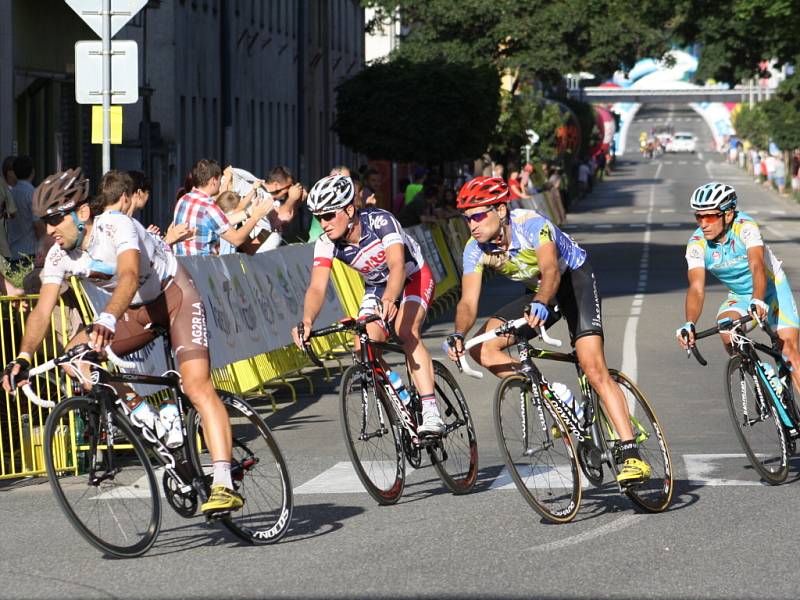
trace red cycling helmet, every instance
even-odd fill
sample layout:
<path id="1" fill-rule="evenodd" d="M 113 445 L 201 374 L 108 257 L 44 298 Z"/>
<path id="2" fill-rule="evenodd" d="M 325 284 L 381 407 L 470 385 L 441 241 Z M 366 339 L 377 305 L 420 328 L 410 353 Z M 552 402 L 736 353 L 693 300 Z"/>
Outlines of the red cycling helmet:
<path id="1" fill-rule="evenodd" d="M 503 179 L 498 177 L 478 176 L 464 184 L 459 192 L 457 199 L 457 209 L 464 210 L 471 208 L 508 202 L 510 199 L 510 193 L 508 185 Z"/>

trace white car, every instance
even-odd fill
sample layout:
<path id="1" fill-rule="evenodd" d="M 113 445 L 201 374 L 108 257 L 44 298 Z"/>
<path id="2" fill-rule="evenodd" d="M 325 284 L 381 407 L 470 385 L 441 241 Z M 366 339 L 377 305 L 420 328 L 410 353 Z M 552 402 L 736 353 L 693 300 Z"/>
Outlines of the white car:
<path id="1" fill-rule="evenodd" d="M 695 135 L 689 132 L 677 132 L 667 147 L 667 151 L 672 152 L 689 152 L 694 153 L 696 150 L 696 139 Z"/>

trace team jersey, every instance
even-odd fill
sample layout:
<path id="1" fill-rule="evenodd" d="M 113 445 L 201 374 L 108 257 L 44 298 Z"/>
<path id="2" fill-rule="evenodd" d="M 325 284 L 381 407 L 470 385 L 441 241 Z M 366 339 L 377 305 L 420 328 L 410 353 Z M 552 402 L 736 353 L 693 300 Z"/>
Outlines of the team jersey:
<path id="1" fill-rule="evenodd" d="M 357 244 L 330 241 L 324 233 L 316 240 L 313 265 L 331 268 L 334 257 L 360 272 L 368 286 L 380 286 L 388 280 L 389 270 L 386 258 L 386 248 L 395 244 L 403 244 L 405 256 L 405 273 L 407 278 L 419 271 L 425 263 L 420 248 L 415 240 L 407 234 L 394 216 L 385 210 L 372 208 L 358 210 L 358 216 L 361 228 L 361 237 Z"/>
<path id="2" fill-rule="evenodd" d="M 139 251 L 139 286 L 132 300 L 132 306 L 151 302 L 161 295 L 163 287 L 176 273 L 177 260 L 161 241 L 149 234 L 140 223 L 119 212 L 114 211 L 100 214 L 94 220 L 86 250 L 76 247 L 68 252 L 55 243 L 48 252 L 40 277 L 43 284 L 59 284 L 72 275 L 89 280 L 108 292 L 113 292 L 117 285 L 117 257 L 123 252 L 133 249 Z"/>
<path id="3" fill-rule="evenodd" d="M 510 213 L 511 240 L 507 251 L 492 242 L 480 243 L 473 238 L 466 244 L 463 254 L 463 274 L 482 273 L 484 268 L 490 268 L 515 281 L 524 282 L 533 288 L 538 284 L 540 270 L 536 250 L 543 244 L 552 242 L 556 244 L 560 272 L 564 273 L 568 269 L 577 269 L 586 261 L 586 251 L 545 217 L 533 210 L 515 209 Z"/>
<path id="4" fill-rule="evenodd" d="M 686 255 L 688 269 L 703 268 L 708 270 L 734 294 L 749 298 L 752 294 L 753 282 L 747 256 L 748 248 L 763 246 L 768 288 L 768 295 L 774 290 L 776 285 L 781 283 L 786 279 L 780 262 L 763 242 L 757 223 L 750 216 L 743 212 L 738 212 L 724 241 L 720 243 L 713 243 L 704 238 L 701 228 L 697 228 L 687 244 Z"/>

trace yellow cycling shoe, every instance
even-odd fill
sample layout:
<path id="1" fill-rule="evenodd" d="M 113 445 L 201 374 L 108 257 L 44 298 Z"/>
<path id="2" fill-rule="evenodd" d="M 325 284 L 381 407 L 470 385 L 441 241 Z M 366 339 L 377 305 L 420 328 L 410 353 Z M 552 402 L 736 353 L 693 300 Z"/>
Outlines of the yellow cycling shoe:
<path id="1" fill-rule="evenodd" d="M 201 505 L 200 510 L 206 514 L 211 514 L 219 512 L 228 512 L 240 509 L 244 504 L 244 500 L 240 494 L 222 485 L 218 484 L 211 487 L 211 493 L 207 501 Z"/>
<path id="2" fill-rule="evenodd" d="M 617 482 L 624 487 L 639 484 L 649 479 L 651 474 L 651 469 L 649 465 L 641 459 L 635 458 L 629 458 L 624 461 L 622 468 L 617 476 Z"/>

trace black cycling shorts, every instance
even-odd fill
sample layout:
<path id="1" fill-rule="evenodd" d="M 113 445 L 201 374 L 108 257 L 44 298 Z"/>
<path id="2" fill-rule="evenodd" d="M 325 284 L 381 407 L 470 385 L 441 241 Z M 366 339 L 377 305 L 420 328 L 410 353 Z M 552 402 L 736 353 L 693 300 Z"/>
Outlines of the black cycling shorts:
<path id="1" fill-rule="evenodd" d="M 603 336 L 601 312 L 601 300 L 593 270 L 589 262 L 585 261 L 583 265 L 577 269 L 569 269 L 562 274 L 556 297 L 556 301 L 559 307 L 559 312 L 551 312 L 546 325 L 546 329 L 559 320 L 562 314 L 566 319 L 573 347 L 576 340 L 584 336 L 595 335 Z M 506 322 L 520 318 L 531 301 L 531 296 L 526 294 L 499 309 L 493 316 Z M 519 331 L 524 339 L 530 339 L 535 333 L 527 326 Z"/>

